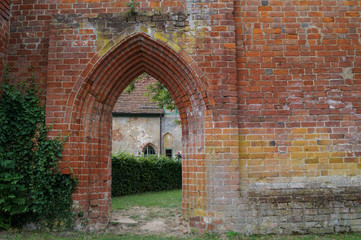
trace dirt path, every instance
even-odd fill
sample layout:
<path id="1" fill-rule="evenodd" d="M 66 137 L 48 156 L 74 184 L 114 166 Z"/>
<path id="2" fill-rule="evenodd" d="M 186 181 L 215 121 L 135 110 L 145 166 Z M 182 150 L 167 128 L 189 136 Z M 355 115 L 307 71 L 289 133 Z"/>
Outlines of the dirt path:
<path id="1" fill-rule="evenodd" d="M 169 236 L 178 236 L 178 237 L 186 235 L 190 233 L 190 229 L 187 224 L 184 220 L 180 209 L 149 208 L 143 207 L 133 207 L 126 210 L 119 210 L 113 211 L 109 226 L 106 232 L 117 234 L 146 235 L 152 234 L 156 235 Z"/>

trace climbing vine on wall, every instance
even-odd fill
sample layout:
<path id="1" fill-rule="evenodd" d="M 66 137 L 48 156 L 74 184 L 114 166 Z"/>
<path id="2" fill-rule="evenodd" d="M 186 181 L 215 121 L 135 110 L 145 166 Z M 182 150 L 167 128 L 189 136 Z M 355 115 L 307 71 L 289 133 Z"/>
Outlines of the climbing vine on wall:
<path id="1" fill-rule="evenodd" d="M 136 6 L 137 6 L 141 3 L 137 2 L 134 2 L 134 0 L 130 0 L 127 4 L 126 2 L 127 7 L 129 8 L 128 13 L 133 14 L 131 15 L 136 14 L 137 10 L 136 12 Z"/>
<path id="2" fill-rule="evenodd" d="M 72 217 L 72 193 L 75 187 L 75 180 L 72 176 L 61 174 L 57 166 L 57 161 L 62 155 L 64 139 L 47 139 L 47 133 L 50 129 L 45 124 L 45 111 L 41 103 L 36 85 L 32 83 L 28 84 L 14 85 L 5 82 L 0 85 L 0 131 L 0 228 L 6 229 L 15 226 L 20 226 L 30 222 L 51 228 L 57 226 L 70 226 Z"/>

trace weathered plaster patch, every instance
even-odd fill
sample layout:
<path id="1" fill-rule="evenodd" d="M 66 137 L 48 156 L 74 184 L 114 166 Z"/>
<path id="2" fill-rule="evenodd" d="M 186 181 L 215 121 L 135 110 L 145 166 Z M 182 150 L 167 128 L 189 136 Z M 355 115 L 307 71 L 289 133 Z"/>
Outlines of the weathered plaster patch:
<path id="1" fill-rule="evenodd" d="M 342 75 L 343 79 L 347 80 L 345 79 L 354 79 L 354 75 L 355 75 L 352 70 L 354 69 L 351 67 L 347 67 L 349 68 L 343 68 L 342 71 L 341 77 Z"/>

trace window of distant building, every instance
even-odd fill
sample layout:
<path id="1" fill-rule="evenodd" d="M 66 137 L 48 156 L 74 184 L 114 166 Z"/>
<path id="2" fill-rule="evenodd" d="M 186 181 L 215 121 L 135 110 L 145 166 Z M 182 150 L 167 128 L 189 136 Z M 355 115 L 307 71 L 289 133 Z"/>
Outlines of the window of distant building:
<path id="1" fill-rule="evenodd" d="M 155 148 L 150 144 L 148 144 L 143 150 L 144 156 L 155 155 L 156 153 Z"/>
<path id="2" fill-rule="evenodd" d="M 165 149 L 165 153 L 166 157 L 171 158 L 173 157 L 173 150 L 171 149 Z"/>
<path id="3" fill-rule="evenodd" d="M 166 133 L 163 137 L 163 146 L 164 152 L 166 157 L 172 158 L 173 152 L 173 138 L 172 134 L 168 133 Z"/>

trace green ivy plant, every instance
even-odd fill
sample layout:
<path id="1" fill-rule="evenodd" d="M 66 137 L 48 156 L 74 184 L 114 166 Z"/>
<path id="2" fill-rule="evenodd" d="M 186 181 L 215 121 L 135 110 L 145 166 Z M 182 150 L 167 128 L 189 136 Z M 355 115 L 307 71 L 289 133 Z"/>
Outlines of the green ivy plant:
<path id="1" fill-rule="evenodd" d="M 164 108 L 168 110 L 172 111 L 176 110 L 176 106 L 171 95 L 164 85 L 157 81 L 157 82 L 150 84 L 146 86 L 147 91 L 144 95 L 150 97 L 151 101 L 156 102 L 159 108 Z"/>
<path id="2" fill-rule="evenodd" d="M 72 218 L 72 193 L 75 188 L 76 181 L 73 176 L 61 174 L 57 162 L 62 155 L 63 146 L 65 139 L 48 139 L 47 134 L 50 128 L 45 125 L 45 110 L 38 95 L 38 89 L 34 83 L 14 85 L 6 81 L 0 84 L 0 230 L 29 223 L 38 223 L 50 228 L 57 226 L 70 226 Z"/>
<path id="3" fill-rule="evenodd" d="M 130 0 L 130 2 L 126 3 L 127 7 L 129 7 L 128 14 L 129 12 L 132 16 L 133 15 L 137 13 L 136 9 L 136 5 L 137 7 L 140 3 L 139 2 L 137 3 L 134 2 L 134 0 Z"/>
<path id="4" fill-rule="evenodd" d="M 146 73 L 142 73 L 142 74 L 135 78 L 124 90 L 124 92 L 128 93 L 129 94 L 135 91 L 136 87 L 135 88 L 135 83 L 142 80 L 142 78 L 146 76 L 147 75 Z"/>

